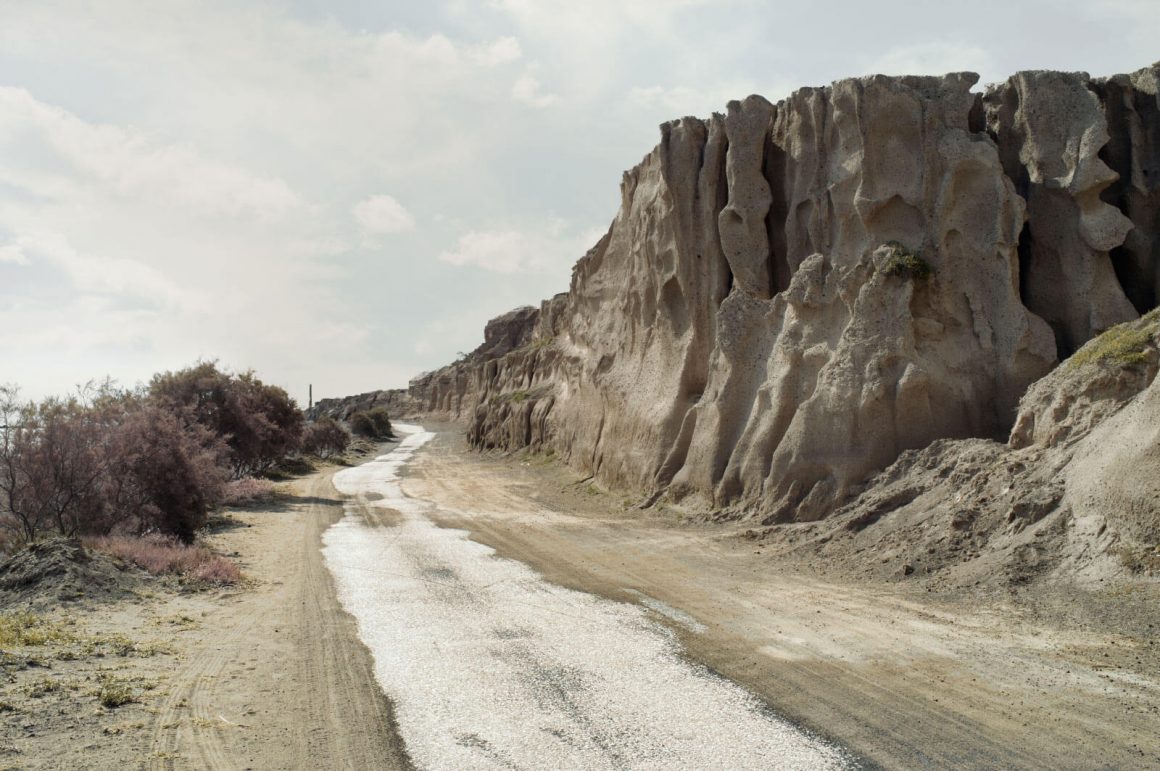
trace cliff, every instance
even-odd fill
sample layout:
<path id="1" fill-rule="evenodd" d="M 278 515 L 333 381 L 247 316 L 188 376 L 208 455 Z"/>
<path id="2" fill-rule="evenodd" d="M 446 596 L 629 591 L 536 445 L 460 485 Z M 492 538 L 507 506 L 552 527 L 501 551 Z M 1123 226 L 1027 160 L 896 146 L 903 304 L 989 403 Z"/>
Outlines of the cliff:
<path id="1" fill-rule="evenodd" d="M 483 363 L 502 357 L 527 344 L 539 318 L 539 310 L 527 305 L 508 312 L 488 322 L 484 332 L 484 343 L 452 364 L 434 371 L 423 373 L 411 379 L 406 389 L 384 389 L 346 397 L 321 399 L 306 412 L 310 420 L 323 416 L 345 421 L 354 413 L 374 407 L 385 407 L 394 419 L 413 419 L 428 417 L 454 421 L 463 419 L 474 411 L 480 399 L 478 370 Z"/>
<path id="2" fill-rule="evenodd" d="M 705 120 L 685 118 L 661 126 L 661 143 L 622 179 L 620 210 L 606 235 L 575 265 L 570 290 L 521 315 L 520 331 L 412 384 L 406 397 L 418 410 L 464 421 L 475 448 L 550 448 L 574 467 L 604 482 L 724 515 L 770 523 L 821 519 L 867 492 L 867 482 L 906 453 L 949 439 L 1008 440 L 1026 392 L 1094 336 L 1155 307 L 1160 293 L 1160 65 L 1131 74 L 1095 80 L 1082 73 L 1023 72 L 978 94 L 970 72 L 937 77 L 865 77 L 798 91 L 776 105 L 754 95 Z"/>
<path id="3" fill-rule="evenodd" d="M 1157 114 L 1157 66 L 1129 75 L 1096 81 L 1081 73 L 1023 72 L 981 94 L 971 92 L 976 76 L 861 78 L 800 90 L 776 106 L 754 95 L 707 120 L 687 118 L 661 126 L 662 143 L 622 180 L 622 206 L 607 235 L 575 266 L 570 292 L 545 303 L 528 341 L 503 356 L 475 363 L 456 381 L 471 443 L 480 448 L 551 447 L 571 464 L 613 486 L 630 487 L 771 522 L 822 518 L 903 452 L 945 438 L 1006 438 L 1025 390 L 1097 333 L 1155 306 L 1160 284 L 1157 214 L 1160 208 L 1160 119 Z"/>

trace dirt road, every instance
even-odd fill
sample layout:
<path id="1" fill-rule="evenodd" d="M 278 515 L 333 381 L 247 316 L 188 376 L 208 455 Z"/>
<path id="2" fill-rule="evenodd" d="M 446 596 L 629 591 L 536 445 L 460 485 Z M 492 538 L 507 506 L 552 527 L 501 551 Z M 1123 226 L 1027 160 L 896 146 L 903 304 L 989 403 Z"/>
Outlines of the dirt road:
<path id="1" fill-rule="evenodd" d="M 438 524 L 469 531 L 470 537 L 536 570 L 555 585 L 639 606 L 639 613 L 671 627 L 685 655 L 749 689 L 776 713 L 851 751 L 869 764 L 891 768 L 1160 768 L 1160 647 L 1151 639 L 1072 620 L 1049 624 L 1034 620 L 1022 605 L 941 599 L 938 602 L 897 585 L 855 584 L 798 573 L 772 562 L 762 548 L 722 528 L 678 525 L 672 512 L 626 508 L 557 464 L 465 453 L 459 432 L 443 431 L 409 462 L 402 475 L 402 492 L 427 504 Z M 232 524 L 209 539 L 219 550 L 234 556 L 252 580 L 249 586 L 217 593 L 146 593 L 122 602 L 69 611 L 90 632 L 163 642 L 168 653 L 93 661 L 60 661 L 50 673 L 69 687 L 24 699 L 11 723 L 10 748 L 0 743 L 0 767 L 210 769 L 409 768 L 411 763 L 396 724 L 396 708 L 376 685 L 374 661 L 342 605 L 321 550 L 324 532 L 343 517 L 344 505 L 405 550 L 404 515 L 342 499 L 330 482 L 333 469 L 294 482 L 294 498 L 267 509 L 230 512 Z M 448 587 L 463 550 L 396 555 L 452 601 L 462 587 Z M 139 703 L 94 712 L 90 680 L 103 672 L 149 684 Z M 499 657 L 486 670 L 525 665 L 533 619 L 517 630 L 498 619 L 488 621 Z M 581 697 L 572 667 L 541 666 L 555 689 L 540 692 L 548 703 L 594 710 Z M 560 599 L 536 580 L 504 576 L 461 607 L 473 607 L 481 597 L 502 610 L 501 595 L 535 584 L 538 605 Z M 566 660 L 579 645 L 574 619 L 561 623 L 555 659 Z M 440 654 L 479 644 L 478 633 L 463 635 Z M 457 735 L 466 749 L 479 749 L 475 733 Z M 720 714 L 698 711 L 710 731 Z M 666 686 L 645 694 L 675 700 Z M 495 693 L 467 694 L 485 704 Z M 34 668 L 20 678 L 44 680 Z"/>
<path id="2" fill-rule="evenodd" d="M 396 426 L 407 435 L 390 454 L 335 476 L 334 485 L 355 501 L 348 516 L 324 535 L 324 557 L 335 576 L 341 603 L 358 621 L 360 635 L 376 659 L 375 675 L 395 706 L 399 729 L 416 764 L 429 769 L 574 769 L 578 771 L 753 769 L 839 770 L 855 767 L 843 751 L 782 720 L 749 693 L 684 657 L 675 636 L 641 607 L 553 585 L 518 561 L 497 557 L 492 549 L 469 540 L 467 531 L 436 526 L 437 503 L 407 496 L 399 486 L 416 454 L 435 435 L 413 426 Z"/>
<path id="3" fill-rule="evenodd" d="M 1160 680 L 1156 677 L 1158 650 L 1099 630 L 1053 629 L 1026 621 L 1012 607 L 938 604 L 889 587 L 838 584 L 779 570 L 752 545 L 721 530 L 680 528 L 662 516 L 623 511 L 616 501 L 552 465 L 485 458 L 463 452 L 458 435 L 443 433 L 418 456 L 404 476 L 405 493 L 438 504 L 440 524 L 470 530 L 473 538 L 533 567 L 555 584 L 654 607 L 681 637 L 688 655 L 751 689 L 780 713 L 884 766 L 894 768 L 1160 768 Z M 689 617 L 702 626 L 693 632 Z"/>
<path id="4" fill-rule="evenodd" d="M 391 706 L 373 680 L 371 657 L 357 637 L 353 619 L 338 605 L 331 577 L 321 561 L 320 534 L 343 515 L 342 502 L 330 482 L 333 471 L 296 481 L 294 500 L 272 511 L 235 513 L 240 526 L 215 536 L 218 547 L 233 553 L 255 583 L 254 588 L 218 601 L 180 600 L 167 611 L 198 619 L 196 626 L 182 635 L 179 646 L 186 653 L 166 684 L 167 694 L 152 723 L 151 767 L 185 769 L 391 769 L 411 767 L 395 731 Z"/>

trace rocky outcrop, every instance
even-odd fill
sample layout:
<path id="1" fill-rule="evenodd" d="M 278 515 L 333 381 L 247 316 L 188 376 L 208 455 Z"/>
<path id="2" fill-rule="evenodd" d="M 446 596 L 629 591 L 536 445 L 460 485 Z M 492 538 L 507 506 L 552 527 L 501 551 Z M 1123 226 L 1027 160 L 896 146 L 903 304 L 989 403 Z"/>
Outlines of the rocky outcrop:
<path id="1" fill-rule="evenodd" d="M 1122 244 L 1111 249 L 1113 265 L 1128 298 L 1139 312 L 1143 313 L 1160 303 L 1160 212 L 1160 66 L 1155 65 L 1131 75 L 1121 75 L 1092 83 L 1105 111 L 1110 139 L 1101 152 L 1103 159 L 1119 177 L 1100 194 L 1102 198 L 1122 211 L 1133 224 Z"/>
<path id="2" fill-rule="evenodd" d="M 456 421 L 473 413 L 479 401 L 480 368 L 487 363 L 528 345 L 540 316 L 540 310 L 530 306 L 523 306 L 490 320 L 485 327 L 484 342 L 472 352 L 463 355 L 451 365 L 413 377 L 405 389 L 378 390 L 348 397 L 321 399 L 306 412 L 311 420 L 324 416 L 347 422 L 353 413 L 377 407 L 386 408 L 393 419 L 406 419 L 423 417 Z"/>
<path id="3" fill-rule="evenodd" d="M 981 94 L 971 92 L 977 76 L 858 78 L 800 90 L 776 105 L 754 95 L 705 120 L 685 118 L 661 126 L 661 143 L 621 181 L 621 208 L 606 235 L 575 266 L 569 291 L 490 328 L 489 339 L 508 341 L 413 382 L 408 397 L 439 415 L 465 418 L 471 443 L 478 448 L 547 448 L 604 483 L 768 523 L 819 519 L 865 490 L 865 481 L 906 453 L 945 439 L 976 437 L 995 453 L 1014 425 L 1025 391 L 1090 338 L 1155 306 L 1158 290 L 1160 115 L 1156 68 L 1099 81 L 1078 73 L 1023 72 Z M 1016 435 L 1033 444 L 1060 432 L 1038 417 L 1031 427 L 1025 408 Z M 1107 415 L 1094 405 L 1084 431 Z"/>
<path id="4" fill-rule="evenodd" d="M 1091 584 L 1130 573 L 1160 573 L 1160 382 L 1156 377 L 1160 355 L 1160 310 L 1115 328 L 1081 348 L 1075 356 L 1033 386 L 1021 402 L 1018 419 L 1007 445 L 987 440 L 941 440 L 920 451 L 909 451 L 867 484 L 867 489 L 794 547 L 831 563 L 855 554 L 875 554 L 874 561 L 860 560 L 856 570 L 882 573 L 884 578 L 914 575 L 960 587 L 986 583 L 1022 583 L 1041 576 Z"/>
<path id="5" fill-rule="evenodd" d="M 1094 334 L 1138 315 L 1116 276 L 1110 252 L 1120 247 L 1135 225 L 1124 213 L 1101 198 L 1105 191 L 1121 177 L 1100 157 L 1110 138 L 1103 104 L 1084 73 L 1032 72 L 1018 74 L 984 96 L 989 133 L 996 138 L 1007 176 L 1016 181 L 1020 194 L 1027 199 L 1028 221 L 1023 244 L 1021 269 L 1023 296 L 1028 307 L 1052 325 L 1061 357 L 1067 357 Z"/>

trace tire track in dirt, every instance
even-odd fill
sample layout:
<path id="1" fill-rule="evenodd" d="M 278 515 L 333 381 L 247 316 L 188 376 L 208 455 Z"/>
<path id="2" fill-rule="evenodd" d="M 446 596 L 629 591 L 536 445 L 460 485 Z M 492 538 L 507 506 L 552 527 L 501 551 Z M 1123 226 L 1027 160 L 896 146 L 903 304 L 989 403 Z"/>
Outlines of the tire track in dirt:
<path id="1" fill-rule="evenodd" d="M 754 690 L 781 713 L 887 767 L 1138 768 L 1160 756 L 1154 721 L 1160 705 L 1154 679 L 1141 672 L 1115 682 L 1096 666 L 1081 664 L 1073 650 L 1104 644 L 1098 631 L 1056 629 L 1034 625 L 1000 606 L 928 601 L 888 586 L 847 583 L 793 572 L 723 526 L 678 525 L 674 512 L 628 510 L 615 496 L 585 490 L 567 469 L 537 460 L 467 453 L 459 436 L 444 432 L 408 467 L 402 490 L 438 506 L 440 526 L 469 530 L 473 539 L 537 569 L 549 582 L 629 602 L 642 602 L 636 591 L 685 613 L 707 629 L 696 634 L 673 623 L 689 657 Z"/>
<path id="2" fill-rule="evenodd" d="M 333 472 L 312 475 L 295 482 L 295 498 L 262 511 L 233 513 L 240 525 L 214 537 L 219 549 L 237 552 L 253 587 L 213 600 L 197 628 L 183 635 L 185 661 L 168 682 L 168 693 L 153 721 L 150 769 L 318 768 L 410 769 L 411 764 L 396 730 L 392 707 L 374 680 L 370 655 L 357 636 L 354 621 L 338 604 L 331 578 L 321 559 L 321 534 L 343 515 L 343 503 L 329 480 Z"/>

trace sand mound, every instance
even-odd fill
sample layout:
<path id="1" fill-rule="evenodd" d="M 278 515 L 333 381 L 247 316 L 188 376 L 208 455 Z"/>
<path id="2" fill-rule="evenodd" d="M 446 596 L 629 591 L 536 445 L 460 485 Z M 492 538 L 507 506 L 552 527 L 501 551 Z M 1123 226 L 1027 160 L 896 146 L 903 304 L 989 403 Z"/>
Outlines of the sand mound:
<path id="1" fill-rule="evenodd" d="M 107 555 L 88 550 L 77 539 L 55 538 L 29 545 L 0 564 L 0 607 L 28 606 L 37 607 L 56 605 L 61 602 L 89 600 L 112 601 L 130 595 L 147 575 L 142 571 Z"/>

